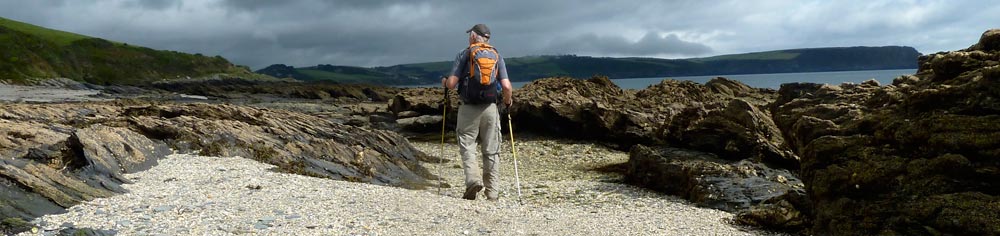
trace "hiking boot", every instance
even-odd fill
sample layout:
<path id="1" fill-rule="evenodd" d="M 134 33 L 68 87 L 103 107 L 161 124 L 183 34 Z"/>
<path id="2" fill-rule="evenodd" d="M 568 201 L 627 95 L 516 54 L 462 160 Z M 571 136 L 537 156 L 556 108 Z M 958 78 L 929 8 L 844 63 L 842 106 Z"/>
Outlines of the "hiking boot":
<path id="1" fill-rule="evenodd" d="M 463 199 L 471 200 L 475 200 L 479 191 L 483 190 L 483 185 L 479 184 L 475 184 L 467 187 L 465 192 L 463 196 Z"/>
<path id="2" fill-rule="evenodd" d="M 492 191 L 489 189 L 487 189 L 485 193 L 487 200 L 492 201 L 498 201 L 499 195 L 499 194 L 494 191 Z"/>

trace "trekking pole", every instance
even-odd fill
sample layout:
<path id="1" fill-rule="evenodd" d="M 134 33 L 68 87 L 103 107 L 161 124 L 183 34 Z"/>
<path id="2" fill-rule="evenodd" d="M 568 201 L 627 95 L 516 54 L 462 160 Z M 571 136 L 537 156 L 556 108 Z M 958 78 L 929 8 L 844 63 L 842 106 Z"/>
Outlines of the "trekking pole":
<path id="1" fill-rule="evenodd" d="M 510 133 L 511 143 L 515 175 L 515 181 L 517 190 L 518 204 L 523 205 L 521 198 L 521 188 L 519 180 L 517 154 L 515 146 L 515 142 L 513 132 L 512 121 L 509 108 L 507 113 L 508 119 L 508 124 Z"/>
<path id="2" fill-rule="evenodd" d="M 444 89 L 444 99 L 442 107 L 443 112 L 442 119 L 442 125 L 441 131 L 442 129 L 441 141 L 439 151 L 440 156 L 439 157 L 438 177 L 439 177 L 438 193 L 440 196 L 442 187 L 444 180 L 442 173 L 442 164 L 443 166 L 445 156 L 444 151 L 445 134 L 447 116 L 446 116 L 449 105 L 450 105 L 449 92 L 447 86 Z"/>

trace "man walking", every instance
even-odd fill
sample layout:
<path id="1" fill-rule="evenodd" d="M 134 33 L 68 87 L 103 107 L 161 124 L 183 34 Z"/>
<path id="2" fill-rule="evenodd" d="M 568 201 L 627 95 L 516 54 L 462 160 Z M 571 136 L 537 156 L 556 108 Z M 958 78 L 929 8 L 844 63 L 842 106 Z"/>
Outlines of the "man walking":
<path id="1" fill-rule="evenodd" d="M 497 104 L 501 96 L 504 107 L 509 107 L 512 103 L 512 87 L 509 81 L 504 61 L 495 48 L 488 44 L 491 36 L 490 31 L 484 24 L 478 24 L 467 31 L 469 46 L 457 55 L 449 76 L 442 80 L 442 85 L 453 90 L 457 85 L 461 103 L 459 107 L 456 131 L 460 147 L 460 151 L 465 177 L 466 190 L 463 195 L 464 199 L 475 200 L 479 192 L 485 187 L 485 194 L 488 200 L 498 200 L 498 179 L 500 139 L 500 120 Z M 475 148 L 478 143 L 481 152 L 482 170 L 479 169 Z"/>

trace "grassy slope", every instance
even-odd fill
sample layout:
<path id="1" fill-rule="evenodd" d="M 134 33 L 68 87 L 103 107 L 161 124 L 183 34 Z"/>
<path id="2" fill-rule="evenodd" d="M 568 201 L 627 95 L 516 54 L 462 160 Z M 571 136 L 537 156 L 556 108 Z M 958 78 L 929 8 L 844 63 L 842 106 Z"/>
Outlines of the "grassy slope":
<path id="1" fill-rule="evenodd" d="M 0 78 L 16 83 L 30 83 L 30 81 L 61 77 L 98 84 L 122 84 L 139 85 L 157 81 L 222 74 L 233 76 L 262 78 L 252 73 L 246 68 L 234 65 L 222 57 L 209 57 L 172 51 L 165 51 L 116 43 L 102 39 L 50 29 L 7 19 L 0 18 Z"/>
<path id="2" fill-rule="evenodd" d="M 698 62 L 721 61 L 722 60 L 789 60 L 794 59 L 800 55 L 800 53 L 785 51 L 770 51 L 768 52 L 760 52 L 740 54 L 723 55 L 711 57 L 701 58 L 696 58 L 690 59 L 691 61 Z"/>
<path id="3" fill-rule="evenodd" d="M 64 46 L 68 45 L 74 41 L 91 38 L 91 37 L 68 32 L 45 28 L 30 24 L 16 21 L 0 17 L 0 26 L 16 31 L 41 38 L 54 43 L 59 46 Z"/>
<path id="4" fill-rule="evenodd" d="M 364 83 L 373 81 L 377 81 L 382 79 L 382 77 L 369 75 L 357 74 L 353 74 L 333 72 L 315 69 L 298 69 L 299 72 L 308 76 L 311 78 L 317 78 L 313 80 L 325 80 L 334 81 L 340 83 Z"/>

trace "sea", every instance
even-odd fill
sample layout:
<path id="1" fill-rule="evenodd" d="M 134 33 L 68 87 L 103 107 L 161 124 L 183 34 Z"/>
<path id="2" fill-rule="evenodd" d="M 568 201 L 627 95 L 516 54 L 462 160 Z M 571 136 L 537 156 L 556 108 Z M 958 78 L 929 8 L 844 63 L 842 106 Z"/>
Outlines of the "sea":
<path id="1" fill-rule="evenodd" d="M 903 75 L 911 75 L 916 73 L 916 69 L 898 69 L 894 70 L 873 70 L 851 71 L 815 72 L 793 73 L 751 74 L 713 75 L 691 76 L 663 77 L 639 78 L 631 78 L 611 79 L 615 84 L 624 89 L 644 89 L 651 85 L 660 83 L 663 79 L 686 80 L 703 84 L 716 77 L 723 77 L 740 81 L 752 87 L 779 89 L 781 84 L 798 82 L 821 83 L 836 85 L 847 83 L 853 83 L 858 84 L 867 80 L 874 79 L 878 81 L 881 85 L 891 84 L 893 79 Z M 427 85 L 405 85 L 397 87 L 435 87 L 440 86 L 437 84 L 431 84 Z M 526 81 L 522 82 L 513 82 L 512 85 L 516 88 L 520 88 L 531 81 Z"/>
<path id="2" fill-rule="evenodd" d="M 624 89 L 644 89 L 651 85 L 660 83 L 663 79 L 686 80 L 703 84 L 716 77 L 723 77 L 735 80 L 740 81 L 752 87 L 778 89 L 781 84 L 800 82 L 821 83 L 837 85 L 844 83 L 853 83 L 857 84 L 867 80 L 874 79 L 878 81 L 881 85 L 891 84 L 893 79 L 903 75 L 910 75 L 916 73 L 916 69 L 899 69 L 895 70 L 876 70 L 821 72 L 793 73 L 755 74 L 717 75 L 691 76 L 665 77 L 611 79 L 615 84 Z M 530 82 L 513 82 L 512 87 L 519 88 Z"/>

